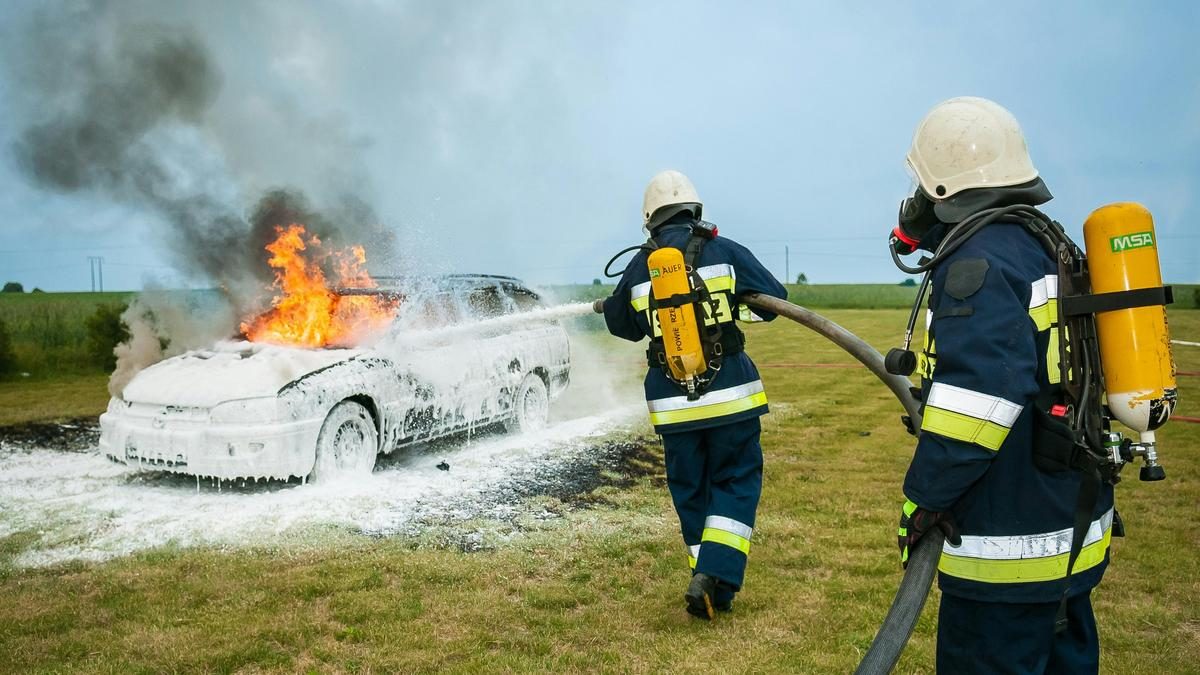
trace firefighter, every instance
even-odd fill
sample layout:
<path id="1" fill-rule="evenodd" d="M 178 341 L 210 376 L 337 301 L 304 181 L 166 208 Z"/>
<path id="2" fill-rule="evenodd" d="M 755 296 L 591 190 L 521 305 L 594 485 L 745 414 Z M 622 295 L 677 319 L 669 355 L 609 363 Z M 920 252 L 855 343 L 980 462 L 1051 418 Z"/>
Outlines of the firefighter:
<path id="1" fill-rule="evenodd" d="M 938 620 L 937 669 L 939 673 L 1093 673 L 1098 671 L 1099 643 L 1089 595 L 1107 567 L 1110 536 L 1121 536 L 1110 483 L 1100 487 L 1097 496 L 1081 507 L 1081 472 L 1042 470 L 1036 461 L 1040 402 L 1052 400 L 1060 385 L 1056 262 L 1022 222 L 1002 220 L 973 232 L 933 267 L 924 346 L 917 359 L 923 406 L 920 438 L 903 484 L 904 498 L 898 535 L 902 563 L 921 536 L 937 527 L 947 535 L 938 570 L 942 597 Z M 917 127 L 906 161 L 918 185 L 903 205 L 891 245 L 901 255 L 918 248 L 933 253 L 961 221 L 985 209 L 1021 204 L 1037 207 L 1052 197 L 1031 161 L 1021 128 L 1011 113 L 991 100 L 966 97 L 947 100 L 931 110 Z M 1087 529 L 1068 571 L 1077 521 Z"/>
<path id="2" fill-rule="evenodd" d="M 688 613 L 711 621 L 714 611 L 730 611 L 735 593 L 741 589 L 761 490 L 763 465 L 759 417 L 768 412 L 767 399 L 755 365 L 743 349 L 744 337 L 734 321 L 772 320 L 774 315 L 740 305 L 737 298 L 751 292 L 786 298 L 786 290 L 745 247 L 717 234 L 715 226 L 701 220 L 702 203 L 689 178 L 676 171 L 662 171 L 651 180 L 644 194 L 643 224 L 651 240 L 628 264 L 613 294 L 595 303 L 612 335 L 636 342 L 650 337 L 644 389 L 651 420 L 664 445 L 667 482 L 680 523 L 692 577 L 684 597 Z M 685 252 L 685 262 L 712 301 L 695 311 L 707 326 L 719 326 L 720 357 L 709 367 L 714 376 L 698 397 L 690 397 L 672 380 L 655 351 L 663 349 L 663 337 L 652 303 L 647 248 L 673 247 Z"/>

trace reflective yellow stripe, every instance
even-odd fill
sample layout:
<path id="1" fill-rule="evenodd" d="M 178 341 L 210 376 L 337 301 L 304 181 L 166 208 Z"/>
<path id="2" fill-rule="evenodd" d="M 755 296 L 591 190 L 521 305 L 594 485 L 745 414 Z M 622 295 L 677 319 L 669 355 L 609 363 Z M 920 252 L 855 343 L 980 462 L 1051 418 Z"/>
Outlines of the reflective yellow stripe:
<path id="1" fill-rule="evenodd" d="M 1058 384 L 1061 382 L 1060 361 L 1060 343 L 1059 328 L 1055 326 L 1050 328 L 1046 359 L 1047 376 L 1050 384 Z"/>
<path id="2" fill-rule="evenodd" d="M 697 564 L 697 560 L 700 552 L 701 546 L 697 544 L 698 545 L 687 545 L 688 555 L 689 567 L 694 570 Z"/>
<path id="3" fill-rule="evenodd" d="M 1029 315 L 1033 320 L 1039 332 L 1049 329 L 1057 320 L 1057 299 L 1050 299 L 1045 303 L 1029 309 Z"/>
<path id="4" fill-rule="evenodd" d="M 711 292 L 732 292 L 734 288 L 735 282 L 733 276 L 722 276 L 704 280 L 706 288 Z"/>
<path id="5" fill-rule="evenodd" d="M 695 273 L 704 281 L 706 287 L 711 293 L 726 292 L 732 294 L 736 284 L 736 275 L 734 267 L 728 264 L 718 264 L 699 267 Z M 631 287 L 631 305 L 635 311 L 639 312 L 648 310 L 651 291 L 651 282 L 644 282 Z M 727 320 L 732 321 L 732 313 Z"/>
<path id="6" fill-rule="evenodd" d="M 747 411 L 768 404 L 766 393 L 761 391 L 751 395 L 730 401 L 689 408 L 657 412 L 651 411 L 650 416 L 653 425 L 658 426 L 715 418 Z"/>
<path id="7" fill-rule="evenodd" d="M 949 438 L 979 445 L 995 452 L 1000 448 L 1007 436 L 1009 429 L 994 422 L 976 418 L 954 412 L 927 406 L 922 421 L 921 429 Z"/>
<path id="8" fill-rule="evenodd" d="M 758 315 L 747 305 L 739 304 L 737 308 L 737 320 L 742 322 L 749 323 L 761 322 L 765 320 Z"/>
<path id="9" fill-rule="evenodd" d="M 712 528 L 704 528 L 702 536 L 702 542 L 712 542 L 721 544 L 738 550 L 747 555 L 750 549 L 750 540 L 733 533 L 718 529 Z"/>
<path id="10" fill-rule="evenodd" d="M 694 570 L 697 564 L 697 558 L 690 555 L 688 557 L 689 564 L 689 568 Z"/>
<path id="11" fill-rule="evenodd" d="M 1049 329 L 1051 325 L 1057 322 L 1057 309 L 1058 279 L 1057 275 L 1047 275 L 1031 283 L 1031 295 L 1029 303 L 1029 314 L 1035 323 L 1039 332 Z"/>
<path id="12" fill-rule="evenodd" d="M 720 289 L 710 289 L 715 306 L 715 316 L 707 316 L 708 309 L 701 305 L 703 323 L 710 326 L 716 323 L 730 323 L 734 321 L 734 316 L 731 308 L 732 298 L 729 291 Z M 644 312 L 651 327 L 653 336 L 657 337 L 661 335 L 661 327 L 659 323 L 657 313 L 649 308 L 650 296 L 646 295 L 632 298 L 630 303 L 635 311 Z"/>
<path id="13" fill-rule="evenodd" d="M 715 323 L 730 323 L 734 321 L 734 316 L 731 308 L 732 302 L 732 297 L 728 291 L 713 291 L 713 299 L 716 304 L 715 319 L 712 317 L 705 317 L 705 325 L 711 325 Z"/>
<path id="14" fill-rule="evenodd" d="M 939 570 L 949 575 L 968 580 L 991 583 L 1014 583 L 1048 581 L 1066 577 L 1069 552 L 1038 558 L 1012 559 L 988 559 L 958 556 L 944 551 L 939 563 Z M 1100 540 L 1083 547 L 1072 572 L 1079 572 L 1092 568 L 1103 561 L 1111 539 L 1111 527 L 1108 527 Z"/>
<path id="15" fill-rule="evenodd" d="M 917 355 L 918 361 L 917 372 L 923 379 L 932 379 L 936 368 L 936 340 L 930 340 L 928 329 L 923 337 L 924 348 L 922 352 Z"/>

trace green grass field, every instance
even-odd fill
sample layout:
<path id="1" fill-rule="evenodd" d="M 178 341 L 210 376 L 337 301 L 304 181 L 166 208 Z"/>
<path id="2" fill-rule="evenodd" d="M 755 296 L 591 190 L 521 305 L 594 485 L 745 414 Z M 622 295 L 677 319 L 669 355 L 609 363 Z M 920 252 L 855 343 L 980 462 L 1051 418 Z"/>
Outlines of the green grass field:
<path id="1" fill-rule="evenodd" d="M 791 323 L 751 326 L 748 349 L 761 367 L 773 408 L 764 420 L 765 484 L 746 586 L 733 613 L 710 624 L 688 618 L 680 600 L 689 574 L 662 476 L 641 477 L 631 489 L 601 488 L 605 503 L 544 524 L 493 550 L 467 554 L 424 540 L 336 537 L 337 545 L 311 548 L 278 547 L 267 541 L 251 550 L 158 549 L 102 564 L 75 563 L 38 571 L 12 569 L 12 557 L 36 544 L 38 532 L 16 532 L 0 540 L 0 672 L 408 672 L 412 671 L 769 672 L 844 673 L 852 670 L 874 634 L 901 574 L 894 545 L 900 486 L 914 442 L 899 425 L 900 409 L 888 392 L 835 348 Z M 1113 545 L 1113 563 L 1095 598 L 1102 638 L 1102 670 L 1109 673 L 1195 673 L 1200 659 L 1200 520 L 1200 426 L 1176 422 L 1158 434 L 1167 482 L 1140 484 L 1133 468 L 1117 491 L 1129 535 Z M 907 312 L 896 310 L 835 310 L 826 313 L 885 351 L 900 336 Z M 896 672 L 932 672 L 936 591 Z M 1200 311 L 1172 311 L 1170 326 L 1178 339 L 1200 340 Z M 1200 377 L 1181 376 L 1181 415 L 1200 416 Z M 1177 348 L 1180 371 L 1200 372 L 1200 349 Z M 634 377 L 637 351 L 614 344 Z"/>
<path id="2" fill-rule="evenodd" d="M 0 317 L 11 338 L 17 373 L 28 373 L 36 379 L 66 374 L 76 375 L 82 373 L 99 371 L 88 348 L 87 318 L 93 314 L 99 305 L 118 306 L 132 298 L 132 293 L 0 293 Z"/>

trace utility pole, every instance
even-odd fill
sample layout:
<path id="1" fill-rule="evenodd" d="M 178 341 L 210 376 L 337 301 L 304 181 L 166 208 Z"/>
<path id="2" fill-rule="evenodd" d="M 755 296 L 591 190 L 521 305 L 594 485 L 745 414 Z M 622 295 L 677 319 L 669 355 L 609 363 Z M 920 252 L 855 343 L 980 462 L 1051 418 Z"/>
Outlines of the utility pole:
<path id="1" fill-rule="evenodd" d="M 103 293 L 103 273 L 102 269 L 104 258 L 100 256 L 88 256 L 89 265 L 89 269 L 91 277 L 91 292 L 97 292 L 97 279 L 99 282 L 99 291 Z"/>
<path id="2" fill-rule="evenodd" d="M 789 247 L 785 244 L 785 276 L 784 283 L 791 283 L 790 270 L 790 252 Z"/>

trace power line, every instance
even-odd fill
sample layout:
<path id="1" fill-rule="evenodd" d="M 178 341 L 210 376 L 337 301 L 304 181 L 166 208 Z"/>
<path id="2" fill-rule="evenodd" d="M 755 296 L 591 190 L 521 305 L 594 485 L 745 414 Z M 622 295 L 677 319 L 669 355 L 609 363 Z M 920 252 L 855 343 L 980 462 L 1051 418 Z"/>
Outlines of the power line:
<path id="1" fill-rule="evenodd" d="M 135 245 L 104 245 L 80 247 L 63 247 L 32 249 L 0 249 L 0 254 L 46 253 L 90 251 L 95 250 L 124 250 L 140 248 L 144 248 L 146 245 L 139 244 Z"/>

